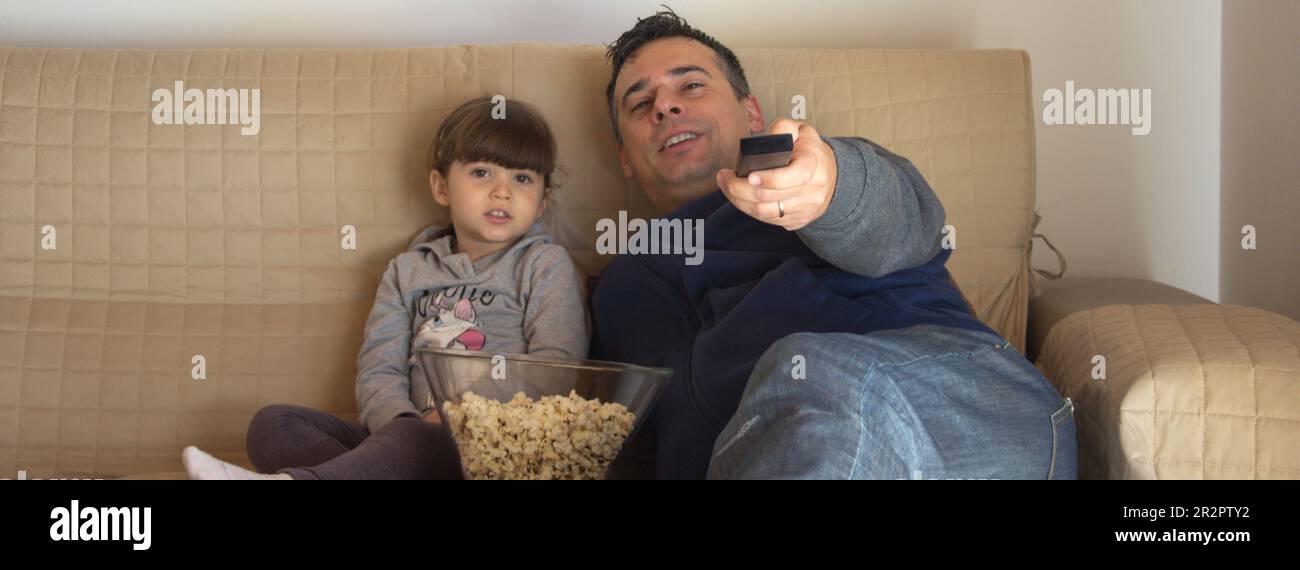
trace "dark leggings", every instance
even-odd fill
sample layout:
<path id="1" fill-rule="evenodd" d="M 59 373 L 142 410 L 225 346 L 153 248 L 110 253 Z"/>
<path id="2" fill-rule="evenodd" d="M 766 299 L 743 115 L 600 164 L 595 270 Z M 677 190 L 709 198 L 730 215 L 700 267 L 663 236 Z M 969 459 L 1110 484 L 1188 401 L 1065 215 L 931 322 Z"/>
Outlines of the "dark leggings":
<path id="1" fill-rule="evenodd" d="M 462 479 L 454 443 L 448 431 L 441 425 L 410 417 L 400 417 L 390 421 L 372 434 L 362 425 L 317 410 L 293 405 L 270 405 L 259 410 L 251 420 L 247 436 L 247 452 L 253 465 L 260 473 L 287 473 L 294 479 Z"/>

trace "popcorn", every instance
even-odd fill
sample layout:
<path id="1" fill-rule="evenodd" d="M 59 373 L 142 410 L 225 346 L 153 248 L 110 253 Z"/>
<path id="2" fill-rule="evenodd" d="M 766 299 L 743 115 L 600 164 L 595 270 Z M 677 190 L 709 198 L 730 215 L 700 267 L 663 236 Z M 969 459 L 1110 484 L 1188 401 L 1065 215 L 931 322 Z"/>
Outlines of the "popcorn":
<path id="1" fill-rule="evenodd" d="M 458 446 L 468 479 L 602 479 L 633 426 L 635 415 L 620 404 L 588 400 L 571 391 L 568 396 L 544 396 L 535 402 L 519 391 L 509 402 L 504 403 L 479 396 L 470 391 L 463 394 L 461 403 L 444 402 L 443 411 Z"/>

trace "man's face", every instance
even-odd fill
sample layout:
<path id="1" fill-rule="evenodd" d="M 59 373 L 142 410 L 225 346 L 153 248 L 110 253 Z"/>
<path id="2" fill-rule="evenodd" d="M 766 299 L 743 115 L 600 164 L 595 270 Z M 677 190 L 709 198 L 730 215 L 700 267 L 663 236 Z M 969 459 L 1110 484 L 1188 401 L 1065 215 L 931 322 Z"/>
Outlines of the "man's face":
<path id="1" fill-rule="evenodd" d="M 657 209 L 669 211 L 717 190 L 715 175 L 721 168 L 735 168 L 740 139 L 763 130 L 764 124 L 758 101 L 752 94 L 738 100 L 713 49 L 689 38 L 675 37 L 652 41 L 640 47 L 624 64 L 615 82 L 614 101 L 622 137 L 619 153 L 625 177 L 636 179 Z"/>

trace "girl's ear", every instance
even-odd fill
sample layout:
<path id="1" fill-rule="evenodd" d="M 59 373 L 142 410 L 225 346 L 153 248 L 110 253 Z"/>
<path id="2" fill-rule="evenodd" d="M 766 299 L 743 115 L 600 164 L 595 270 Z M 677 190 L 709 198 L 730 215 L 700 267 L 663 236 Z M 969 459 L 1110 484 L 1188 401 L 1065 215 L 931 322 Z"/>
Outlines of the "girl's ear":
<path id="1" fill-rule="evenodd" d="M 440 205 L 446 207 L 450 207 L 450 201 L 447 181 L 437 169 L 432 169 L 429 175 L 429 183 L 434 200 Z"/>

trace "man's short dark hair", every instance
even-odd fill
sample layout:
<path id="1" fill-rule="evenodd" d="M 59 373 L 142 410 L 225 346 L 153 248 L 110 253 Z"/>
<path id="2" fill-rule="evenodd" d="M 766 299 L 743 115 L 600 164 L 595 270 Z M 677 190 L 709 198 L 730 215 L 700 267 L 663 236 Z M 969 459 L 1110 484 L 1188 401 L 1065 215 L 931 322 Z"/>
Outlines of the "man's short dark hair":
<path id="1" fill-rule="evenodd" d="M 626 60 L 642 46 L 655 40 L 676 37 L 685 37 L 699 42 L 711 48 L 716 54 L 717 63 L 725 74 L 738 100 L 751 93 L 742 67 L 734 53 L 714 38 L 691 26 L 669 8 L 646 18 L 639 18 L 636 24 L 607 47 L 606 57 L 612 64 L 612 72 L 606 91 L 606 96 L 616 140 L 621 142 L 615 94 L 615 82 Z"/>

